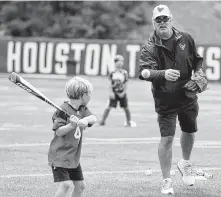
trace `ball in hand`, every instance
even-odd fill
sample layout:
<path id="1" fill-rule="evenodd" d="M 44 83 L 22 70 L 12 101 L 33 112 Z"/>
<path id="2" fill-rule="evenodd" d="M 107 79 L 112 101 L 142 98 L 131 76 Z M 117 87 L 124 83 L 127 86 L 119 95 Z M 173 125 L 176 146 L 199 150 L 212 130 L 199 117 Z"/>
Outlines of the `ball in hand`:
<path id="1" fill-rule="evenodd" d="M 150 75 L 150 71 L 148 69 L 144 69 L 141 73 L 142 77 L 146 79 L 149 78 Z"/>

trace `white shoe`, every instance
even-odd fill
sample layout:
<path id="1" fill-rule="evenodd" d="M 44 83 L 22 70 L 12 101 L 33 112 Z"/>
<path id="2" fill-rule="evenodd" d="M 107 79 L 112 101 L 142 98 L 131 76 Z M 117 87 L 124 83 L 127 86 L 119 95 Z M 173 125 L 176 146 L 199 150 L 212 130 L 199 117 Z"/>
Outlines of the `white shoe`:
<path id="1" fill-rule="evenodd" d="M 132 121 L 128 122 L 125 122 L 124 125 L 126 127 L 136 127 L 136 122 Z"/>
<path id="2" fill-rule="evenodd" d="M 190 162 L 183 161 L 182 159 L 177 163 L 177 167 L 180 172 L 182 176 L 182 179 L 185 184 L 189 186 L 193 186 L 195 183 L 195 178 L 192 171 L 192 163 Z"/>
<path id="3" fill-rule="evenodd" d="M 163 194 L 170 195 L 174 195 L 173 185 L 171 180 L 165 179 L 163 181 L 161 192 Z"/>

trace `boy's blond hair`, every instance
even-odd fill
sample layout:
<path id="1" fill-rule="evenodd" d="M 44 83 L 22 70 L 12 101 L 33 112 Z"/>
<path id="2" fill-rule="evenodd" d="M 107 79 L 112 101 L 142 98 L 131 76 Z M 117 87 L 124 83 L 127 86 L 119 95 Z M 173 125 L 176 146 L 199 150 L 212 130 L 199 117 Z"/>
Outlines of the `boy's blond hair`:
<path id="1" fill-rule="evenodd" d="M 83 95 L 84 93 L 89 94 L 87 93 L 91 93 L 93 88 L 91 83 L 87 80 L 83 78 L 79 77 L 74 77 L 72 78 L 67 82 L 65 87 L 66 93 L 68 97 L 68 98 L 73 99 L 80 99 Z"/>

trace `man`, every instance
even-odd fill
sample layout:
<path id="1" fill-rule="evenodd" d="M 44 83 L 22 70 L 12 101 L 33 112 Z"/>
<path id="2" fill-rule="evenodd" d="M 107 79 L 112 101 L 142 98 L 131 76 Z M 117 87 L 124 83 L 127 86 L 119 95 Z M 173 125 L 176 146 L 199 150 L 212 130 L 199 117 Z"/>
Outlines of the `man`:
<path id="1" fill-rule="evenodd" d="M 125 127 L 136 127 L 136 123 L 135 122 L 131 120 L 131 115 L 128 104 L 127 90 L 128 80 L 128 72 L 123 68 L 124 66 L 124 57 L 121 55 L 116 55 L 114 59 L 115 65 L 116 65 L 116 69 L 112 72 L 111 72 L 109 76 L 110 82 L 110 93 L 108 101 L 108 104 L 105 109 L 103 114 L 102 119 L 100 122 L 100 125 L 105 125 L 106 121 L 107 118 L 110 112 L 111 108 L 116 108 L 119 101 L 120 107 L 124 109 L 126 117 L 126 121 L 124 124 Z"/>
<path id="2" fill-rule="evenodd" d="M 192 164 L 190 161 L 191 152 L 194 144 L 195 134 L 197 130 L 197 122 L 196 122 L 198 111 L 197 93 L 203 92 L 207 86 L 207 79 L 202 69 L 203 58 L 197 53 L 195 43 L 193 39 L 188 33 L 180 32 L 172 26 L 173 17 L 169 9 L 165 4 L 154 7 L 152 20 L 154 29 L 154 34 L 150 37 L 148 42 L 142 47 L 140 59 L 140 79 L 152 82 L 152 91 L 155 104 L 155 110 L 158 115 L 158 122 L 161 134 L 161 138 L 158 149 L 158 153 L 163 179 L 161 194 L 174 194 L 172 181 L 170 175 L 172 155 L 172 145 L 175 133 L 177 115 L 182 132 L 180 140 L 182 151 L 182 157 L 177 164 L 177 166 L 182 176 L 183 182 L 187 185 L 191 186 L 195 183 L 195 179 L 192 173 Z"/>

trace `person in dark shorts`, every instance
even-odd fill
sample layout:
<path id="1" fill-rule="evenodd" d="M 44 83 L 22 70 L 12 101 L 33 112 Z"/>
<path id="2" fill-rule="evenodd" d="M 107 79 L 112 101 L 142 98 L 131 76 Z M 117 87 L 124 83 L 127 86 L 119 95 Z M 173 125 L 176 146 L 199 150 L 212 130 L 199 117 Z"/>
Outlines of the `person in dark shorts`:
<path id="1" fill-rule="evenodd" d="M 54 182 L 59 182 L 59 186 L 57 191 L 53 197 L 65 197 L 68 191 L 71 187 L 73 182 L 74 186 L 74 189 L 71 196 L 74 197 L 81 197 L 84 189 L 85 185 L 82 169 L 80 164 L 80 160 L 81 152 L 83 131 L 88 127 L 92 126 L 96 122 L 96 118 L 90 111 L 87 107 L 88 102 L 90 101 L 92 90 L 92 86 L 90 82 L 80 77 L 74 77 L 68 81 L 65 88 L 69 100 L 64 102 L 61 107 L 66 113 L 62 112 L 57 110 L 53 115 L 52 119 L 53 121 L 53 126 L 54 136 L 50 144 L 48 156 L 48 162 L 52 169 L 54 180 Z M 66 114 L 71 114 L 69 119 Z"/>
<path id="2" fill-rule="evenodd" d="M 116 55 L 114 59 L 114 60 L 116 66 L 116 70 L 110 73 L 109 77 L 111 84 L 110 89 L 110 93 L 107 106 L 104 111 L 100 125 L 105 125 L 106 121 L 107 118 L 110 112 L 111 108 L 116 108 L 119 102 L 121 108 L 123 108 L 125 112 L 126 117 L 126 121 L 123 126 L 130 127 L 136 127 L 136 123 L 135 122 L 131 120 L 131 114 L 128 105 L 127 89 L 128 77 L 128 73 L 124 68 L 123 70 L 124 62 L 124 57 L 121 55 Z"/>
<path id="3" fill-rule="evenodd" d="M 182 132 L 180 140 L 182 151 L 182 157 L 177 164 L 177 166 L 182 176 L 182 179 L 185 184 L 191 186 L 196 182 L 192 172 L 192 164 L 190 161 L 191 152 L 194 144 L 195 134 L 197 130 L 197 118 L 199 109 L 197 99 L 197 93 L 201 93 L 206 89 L 208 81 L 202 67 L 203 59 L 197 52 L 194 40 L 188 33 L 179 31 L 172 26 L 173 17 L 169 9 L 165 4 L 154 7 L 152 20 L 154 29 L 154 32 L 147 43 L 142 46 L 140 58 L 139 62 L 140 66 L 140 79 L 152 82 L 152 91 L 155 104 L 155 110 L 158 115 L 158 121 L 161 134 L 161 138 L 158 149 L 158 153 L 163 179 L 161 194 L 174 194 L 172 182 L 170 174 L 172 157 L 172 145 L 175 133 L 176 125 L 176 118 L 178 118 Z"/>

